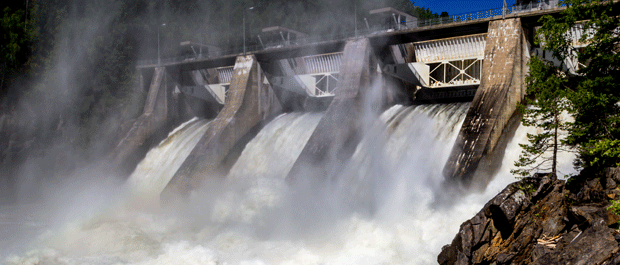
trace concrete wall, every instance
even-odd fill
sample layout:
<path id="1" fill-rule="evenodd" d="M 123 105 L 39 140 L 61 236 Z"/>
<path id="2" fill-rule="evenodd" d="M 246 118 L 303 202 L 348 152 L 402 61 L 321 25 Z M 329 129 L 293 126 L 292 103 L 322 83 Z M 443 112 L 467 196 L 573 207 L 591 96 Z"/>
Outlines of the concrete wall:
<path id="1" fill-rule="evenodd" d="M 339 169 L 350 156 L 359 142 L 365 92 L 369 90 L 377 73 L 377 62 L 368 39 L 359 39 L 347 42 L 345 46 L 343 58 L 341 63 L 339 80 L 334 99 L 332 101 L 287 177 L 287 181 L 296 181 L 298 177 L 311 178 L 327 178 Z"/>
<path id="2" fill-rule="evenodd" d="M 201 184 L 205 178 L 214 177 L 225 172 L 217 172 L 219 166 L 237 142 L 253 128 L 269 117 L 281 112 L 281 106 L 270 86 L 263 83 L 265 77 L 254 55 L 238 56 L 234 67 L 233 77 L 227 95 L 225 106 L 211 123 L 197 145 L 172 179 L 161 195 L 161 200 L 165 203 L 187 194 Z"/>
<path id="3" fill-rule="evenodd" d="M 525 95 L 524 75 L 527 71 L 527 64 L 529 57 L 529 47 L 519 18 L 490 21 L 483 65 L 481 85 L 478 89 L 459 134 L 443 173 L 447 181 L 460 183 L 468 187 L 471 183 L 480 161 L 484 156 L 493 152 L 509 120 L 516 110 L 516 105 Z"/>

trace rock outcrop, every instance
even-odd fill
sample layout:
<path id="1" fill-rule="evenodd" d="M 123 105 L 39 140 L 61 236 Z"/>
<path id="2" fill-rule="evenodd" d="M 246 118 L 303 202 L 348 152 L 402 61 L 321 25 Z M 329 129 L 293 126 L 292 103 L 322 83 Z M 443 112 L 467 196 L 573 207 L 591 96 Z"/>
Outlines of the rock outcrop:
<path id="1" fill-rule="evenodd" d="M 511 184 L 485 205 L 482 210 L 471 219 L 463 223 L 452 243 L 443 247 L 438 259 L 439 264 L 620 264 L 620 233 L 618 229 L 618 216 L 609 209 L 610 201 L 620 199 L 620 168 L 607 169 L 601 176 L 581 177 L 569 180 L 568 184 L 564 181 L 558 180 L 552 175 L 536 175 Z"/>

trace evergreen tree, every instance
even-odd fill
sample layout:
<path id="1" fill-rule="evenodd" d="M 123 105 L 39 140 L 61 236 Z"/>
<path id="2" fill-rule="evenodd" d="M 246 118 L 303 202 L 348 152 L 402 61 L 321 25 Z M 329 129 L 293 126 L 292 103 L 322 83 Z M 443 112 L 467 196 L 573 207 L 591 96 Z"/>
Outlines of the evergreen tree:
<path id="1" fill-rule="evenodd" d="M 537 67 L 537 59 L 533 60 L 530 76 L 534 77 L 528 84 L 528 92 L 531 86 L 539 87 L 539 91 L 550 90 L 558 90 L 548 95 L 565 97 L 568 101 L 574 122 L 567 124 L 568 136 L 565 143 L 577 149 L 579 154 L 575 165 L 586 170 L 598 171 L 604 167 L 620 166 L 620 57 L 618 53 L 620 42 L 620 18 L 612 12 L 614 1 L 604 0 L 564 0 L 568 8 L 557 17 L 545 16 L 541 18 L 542 26 L 538 32 L 542 48 L 551 51 L 557 62 L 563 62 L 553 70 L 545 67 Z M 534 90 L 532 96 L 540 96 L 544 103 L 546 93 L 540 95 Z M 567 62 L 572 62 L 573 67 L 566 67 Z M 574 32 L 582 32 L 580 36 Z M 545 84 L 550 87 L 544 89 Z"/>
<path id="2" fill-rule="evenodd" d="M 517 169 L 511 170 L 512 173 L 524 177 L 529 175 L 534 171 L 549 171 L 554 174 L 557 174 L 557 160 L 558 151 L 562 150 L 565 145 L 562 133 L 566 131 L 568 123 L 562 119 L 563 114 L 568 111 L 570 105 L 566 97 L 567 92 L 566 87 L 567 80 L 564 78 L 562 72 L 550 62 L 534 57 L 530 62 L 530 72 L 526 77 L 526 81 L 528 97 L 521 103 L 520 108 L 523 115 L 522 120 L 523 125 L 536 127 L 539 131 L 537 134 L 527 134 L 528 144 L 519 144 L 523 149 L 518 161 L 514 162 Z"/>

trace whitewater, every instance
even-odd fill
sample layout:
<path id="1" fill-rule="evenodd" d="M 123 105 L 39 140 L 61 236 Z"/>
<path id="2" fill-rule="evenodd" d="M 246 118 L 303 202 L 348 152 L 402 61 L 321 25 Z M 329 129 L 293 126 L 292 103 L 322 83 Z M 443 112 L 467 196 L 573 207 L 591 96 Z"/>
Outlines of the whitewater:
<path id="1" fill-rule="evenodd" d="M 76 193 L 70 200 L 70 207 L 64 203 L 51 208 L 40 205 L 3 206 L 0 210 L 0 222 L 6 234 L 1 239 L 0 263 L 9 264 L 333 264 L 434 264 L 442 246 L 449 243 L 458 231 L 460 224 L 478 212 L 486 202 L 516 179 L 509 172 L 521 151 L 518 144 L 526 142 L 526 134 L 534 129 L 520 126 L 508 143 L 499 171 L 483 191 L 467 194 L 449 193 L 443 189 L 441 171 L 449 155 L 470 103 L 454 103 L 414 106 L 394 106 L 385 111 L 365 129 L 364 137 L 338 177 L 318 190 L 298 185 L 288 185 L 285 178 L 322 117 L 323 113 L 291 113 L 280 115 L 267 124 L 246 146 L 227 176 L 209 176 L 203 187 L 193 192 L 183 204 L 172 207 L 160 207 L 158 196 L 208 127 L 209 121 L 195 118 L 181 125 L 156 147 L 150 151 L 122 187 L 99 183 L 87 183 L 88 193 Z M 571 173 L 570 159 L 563 159 L 560 172 Z"/>

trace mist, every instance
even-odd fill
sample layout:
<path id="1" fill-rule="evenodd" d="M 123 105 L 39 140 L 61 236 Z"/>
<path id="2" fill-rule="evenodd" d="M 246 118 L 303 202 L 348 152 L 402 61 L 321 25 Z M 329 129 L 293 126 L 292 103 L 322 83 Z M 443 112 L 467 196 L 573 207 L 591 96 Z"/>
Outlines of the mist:
<path id="1" fill-rule="evenodd" d="M 484 192 L 464 195 L 446 193 L 441 187 L 440 167 L 446 160 L 469 104 L 460 104 L 409 107 L 397 105 L 383 112 L 374 125 L 375 131 L 364 138 L 336 183 L 317 186 L 303 181 L 291 186 L 284 182 L 286 168 L 290 168 L 311 130 L 322 114 L 285 114 L 273 120 L 250 142 L 226 178 L 210 178 L 183 203 L 169 207 L 157 208 L 158 198 L 149 198 L 148 188 L 167 173 L 158 170 L 161 161 L 182 158 L 181 150 L 191 149 L 191 145 L 173 152 L 162 151 L 190 139 L 200 127 L 196 120 L 183 124 L 147 156 L 127 183 L 120 188 L 113 184 L 89 182 L 90 188 L 74 185 L 63 188 L 71 198 L 55 198 L 58 208 L 46 214 L 47 231 L 25 244 L 22 251 L 13 251 L 2 256 L 8 265 L 31 261 L 48 264 L 72 264 L 88 262 L 98 264 L 203 264 L 207 263 L 250 264 L 370 264 L 395 263 L 424 264 L 433 263 L 442 245 L 449 242 L 461 223 L 481 208 L 487 200 L 514 179 L 508 172 L 519 151 L 517 143 L 525 141 L 528 130 L 521 126 L 507 148 L 507 154 L 500 172 Z M 447 204 L 437 203 L 437 196 L 459 196 Z M 289 147 L 270 150 L 274 143 L 281 143 Z M 43 223 L 40 219 L 33 218 L 34 223 Z M 284 129 L 287 133 L 275 133 Z"/>
<path id="2" fill-rule="evenodd" d="M 31 17 L 43 37 L 52 38 L 38 43 L 34 53 L 42 58 L 39 67 L 11 89 L 11 96 L 4 99 L 0 128 L 2 132 L 2 191 L 0 261 L 9 264 L 297 264 L 432 264 L 444 243 L 448 243 L 460 223 L 472 215 L 505 184 L 513 180 L 504 167 L 484 192 L 461 195 L 451 204 L 442 205 L 435 199 L 443 194 L 440 173 L 466 112 L 467 104 L 420 106 L 394 106 L 388 109 L 381 105 L 380 91 L 385 88 L 381 82 L 374 83 L 364 101 L 362 141 L 340 172 L 333 172 L 335 178 L 323 183 L 300 176 L 301 181 L 289 186 L 284 179 L 319 121 L 323 113 L 287 113 L 273 119 L 247 145 L 227 176 L 212 176 L 182 204 L 160 208 L 158 195 L 196 143 L 197 135 L 203 133 L 209 121 L 195 119 L 185 122 L 161 139 L 151 139 L 148 145 L 153 148 L 129 176 L 100 164 L 140 114 L 146 93 L 137 83 L 136 65 L 142 60 L 180 56 L 179 42 L 188 40 L 219 46 L 225 51 L 239 50 L 243 41 L 241 17 L 246 17 L 248 47 L 258 47 L 258 35 L 265 26 L 284 26 L 316 36 L 337 36 L 352 31 L 355 23 L 361 28 L 369 9 L 400 3 L 396 1 L 183 1 L 34 1 L 32 9 L 54 8 Z M 525 134 L 520 131 L 507 149 L 514 150 Z"/>
<path id="3" fill-rule="evenodd" d="M 409 12 L 419 12 L 412 2 L 403 1 L 235 1 L 186 1 L 182 3 L 171 1 L 92 1 L 74 0 L 36 1 L 29 2 L 24 17 L 34 39 L 29 50 L 31 54 L 22 74 L 7 88 L 3 87 L 2 114 L 2 167 L 2 191 L 4 201 L 18 201 L 38 198 L 44 180 L 63 178 L 80 167 L 98 163 L 112 148 L 140 114 L 147 91 L 138 85 L 136 63 L 181 56 L 180 42 L 189 41 L 218 46 L 225 52 L 241 51 L 243 40 L 241 17 L 246 17 L 246 42 L 249 50 L 261 48 L 257 38 L 263 27 L 282 26 L 308 33 L 312 38 L 340 36 L 354 31 L 355 21 L 360 29 L 370 9 L 391 5 Z M 148 145 L 155 146 L 160 139 L 153 139 Z"/>

